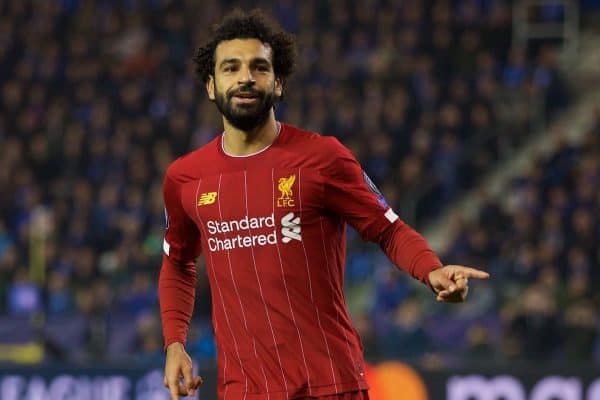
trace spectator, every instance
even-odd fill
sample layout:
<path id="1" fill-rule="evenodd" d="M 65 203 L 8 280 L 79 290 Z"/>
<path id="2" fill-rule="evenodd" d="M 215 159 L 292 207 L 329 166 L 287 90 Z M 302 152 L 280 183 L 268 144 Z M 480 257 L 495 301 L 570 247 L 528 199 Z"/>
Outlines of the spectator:
<path id="1" fill-rule="evenodd" d="M 142 313 L 156 301 L 156 294 L 148 283 L 160 263 L 163 220 L 160 186 L 166 166 L 178 156 L 210 140 L 221 124 L 198 91 L 187 60 L 206 27 L 237 2 L 213 1 L 210 5 L 159 0 L 150 2 L 61 2 L 51 3 L 10 2 L 0 8 L 0 199 L 0 314 L 41 312 L 89 317 L 87 348 L 90 357 L 104 357 L 109 343 L 107 313 Z M 556 52 L 546 46 L 532 57 L 519 48 L 511 48 L 510 2 L 460 2 L 456 10 L 449 1 L 401 2 L 378 0 L 366 10 L 358 1 L 306 1 L 299 4 L 285 0 L 274 5 L 262 0 L 257 5 L 272 11 L 286 27 L 298 34 L 302 55 L 297 78 L 288 85 L 294 96 L 277 106 L 277 112 L 290 122 L 336 136 L 349 145 L 392 205 L 408 214 L 402 217 L 420 224 L 477 183 L 483 172 L 506 154 L 527 132 L 524 123 L 501 129 L 515 117 L 498 112 L 499 96 L 507 89 L 519 99 L 529 101 L 528 83 L 546 97 L 551 111 L 563 109 L 569 98 L 557 65 Z M 448 259 L 482 260 L 502 272 L 512 290 L 534 283 L 546 266 L 553 265 L 568 282 L 597 277 L 598 254 L 593 245 L 598 242 L 595 192 L 598 182 L 598 141 L 590 135 L 586 157 L 580 157 L 582 150 L 566 146 L 537 170 L 538 177 L 516 189 L 515 206 L 522 214 L 506 211 L 490 200 L 480 219 L 503 222 L 465 228 L 459 232 Z M 354 310 L 373 339 L 376 327 L 400 331 L 424 310 L 407 300 L 411 293 L 403 278 L 382 275 L 372 250 L 351 238 L 347 283 L 349 291 L 358 294 Z M 46 244 L 46 281 L 38 284 L 27 277 L 32 213 L 39 205 L 48 209 L 53 223 Z M 198 283 L 201 327 L 211 313 L 206 286 Z M 151 353 L 156 344 L 152 335 L 142 335 L 140 348 L 129 347 L 130 352 Z M 391 325 L 380 322 L 394 314 L 406 314 Z M 202 333 L 199 348 L 207 350 L 210 335 Z M 212 358 L 210 351 L 198 350 L 198 354 Z"/>
<path id="2" fill-rule="evenodd" d="M 509 335 L 513 335 L 518 345 L 518 350 L 521 355 L 526 358 L 545 359 L 552 359 L 555 354 L 560 339 L 559 334 L 559 323 L 555 300 L 547 290 L 540 286 L 531 286 L 526 289 L 523 294 L 520 309 L 514 319 L 510 322 Z"/>

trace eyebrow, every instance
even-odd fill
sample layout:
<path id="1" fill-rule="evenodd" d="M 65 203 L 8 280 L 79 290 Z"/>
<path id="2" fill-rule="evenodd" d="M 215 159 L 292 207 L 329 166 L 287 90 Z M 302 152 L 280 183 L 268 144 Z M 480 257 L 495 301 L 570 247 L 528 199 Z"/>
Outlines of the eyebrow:
<path id="1" fill-rule="evenodd" d="M 271 62 L 267 59 L 263 57 L 255 57 L 257 58 L 253 58 L 250 62 L 251 65 L 264 64 L 271 65 Z M 238 64 L 241 62 L 239 58 L 228 58 L 224 60 L 219 64 L 219 68 L 222 68 L 224 65 L 229 64 Z"/>

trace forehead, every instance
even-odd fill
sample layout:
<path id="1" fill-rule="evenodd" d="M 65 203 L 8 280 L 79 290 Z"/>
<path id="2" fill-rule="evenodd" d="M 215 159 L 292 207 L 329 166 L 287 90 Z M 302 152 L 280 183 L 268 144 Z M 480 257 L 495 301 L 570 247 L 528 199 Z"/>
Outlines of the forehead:
<path id="1" fill-rule="evenodd" d="M 255 38 L 250 38 L 248 39 L 233 39 L 220 42 L 216 48 L 215 53 L 215 62 L 218 63 L 225 59 L 239 59 L 243 61 L 247 61 L 257 58 L 263 58 L 272 61 L 272 50 L 269 45 Z"/>

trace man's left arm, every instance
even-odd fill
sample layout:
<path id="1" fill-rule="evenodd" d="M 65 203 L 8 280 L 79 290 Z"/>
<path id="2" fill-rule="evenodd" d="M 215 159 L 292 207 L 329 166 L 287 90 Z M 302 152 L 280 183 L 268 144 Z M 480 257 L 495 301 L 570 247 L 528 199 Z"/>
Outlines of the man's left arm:
<path id="1" fill-rule="evenodd" d="M 387 204 L 383 196 L 366 174 L 349 150 L 334 138 L 328 138 L 328 146 L 329 162 L 324 170 L 325 178 L 325 197 L 326 207 L 342 217 L 358 231 L 364 240 L 376 242 L 394 264 L 428 286 L 436 293 L 438 301 L 451 302 L 464 301 L 468 292 L 468 278 L 486 279 L 489 275 L 485 272 L 462 266 L 452 265 L 444 267 L 438 257 L 421 235 L 401 220 L 398 216 Z"/>
<path id="2" fill-rule="evenodd" d="M 488 273 L 477 269 L 458 265 L 450 265 L 444 266 L 422 236 L 399 219 L 379 237 L 377 241 L 382 249 L 393 263 L 408 272 L 415 278 L 429 286 L 436 294 L 436 300 L 442 302 L 461 302 L 465 300 L 469 290 L 468 283 L 469 278 L 486 279 L 490 277 Z"/>

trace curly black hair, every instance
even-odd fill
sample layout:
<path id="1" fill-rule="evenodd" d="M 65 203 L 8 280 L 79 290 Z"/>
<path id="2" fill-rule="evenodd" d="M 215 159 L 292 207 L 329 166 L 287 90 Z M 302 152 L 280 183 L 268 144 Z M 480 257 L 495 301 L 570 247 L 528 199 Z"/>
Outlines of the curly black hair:
<path id="1" fill-rule="evenodd" d="M 206 83 L 211 75 L 214 76 L 215 60 L 215 51 L 220 42 L 228 40 L 254 38 L 270 46 L 272 50 L 272 60 L 275 76 L 283 82 L 293 73 L 296 61 L 296 48 L 294 36 L 282 29 L 259 9 L 252 10 L 249 14 L 239 9 L 236 9 L 224 17 L 220 23 L 213 26 L 211 39 L 198 48 L 193 60 L 196 64 L 196 74 L 201 81 Z"/>

